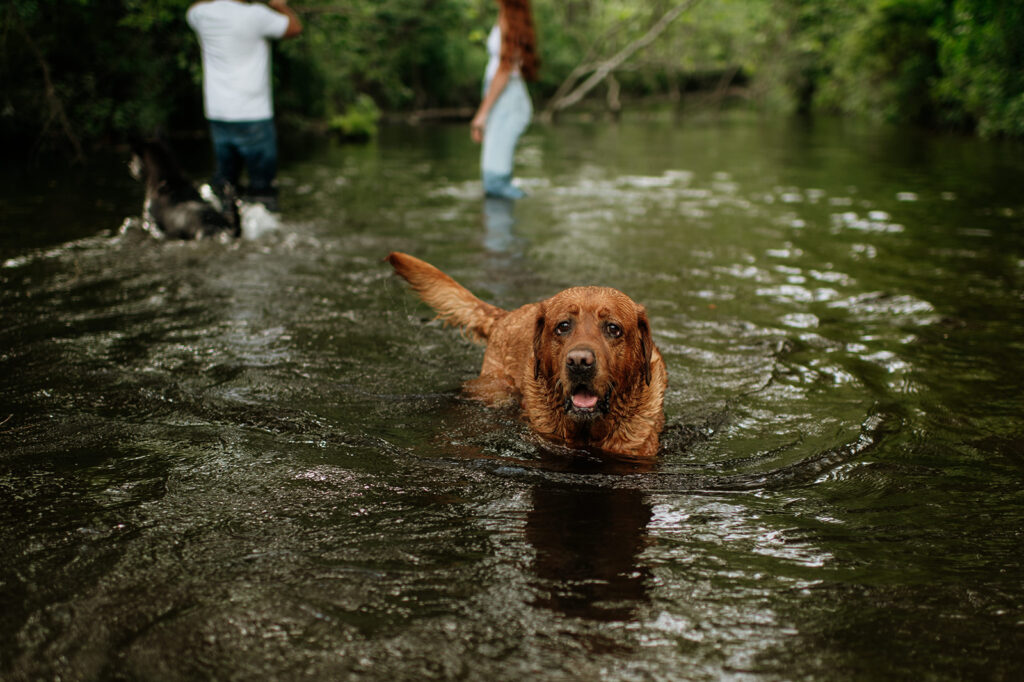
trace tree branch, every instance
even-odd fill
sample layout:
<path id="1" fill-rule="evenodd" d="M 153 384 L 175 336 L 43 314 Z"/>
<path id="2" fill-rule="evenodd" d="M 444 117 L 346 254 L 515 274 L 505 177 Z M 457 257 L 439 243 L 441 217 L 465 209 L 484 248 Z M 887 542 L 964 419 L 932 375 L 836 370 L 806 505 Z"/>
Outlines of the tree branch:
<path id="1" fill-rule="evenodd" d="M 548 123 L 553 117 L 553 104 L 564 98 L 572 89 L 584 74 L 592 72 L 599 66 L 599 62 L 594 61 L 594 56 L 598 45 L 606 43 L 624 27 L 625 23 L 612 26 L 603 36 L 592 41 L 583 59 L 562 82 L 559 87 L 549 100 L 547 105 L 539 116 L 540 120 Z"/>
<path id="2" fill-rule="evenodd" d="M 76 163 L 84 161 L 84 155 L 80 141 L 73 131 L 70 121 L 51 77 L 50 67 L 44 55 L 30 35 L 24 26 L 12 12 L 14 22 L 18 25 L 19 31 L 30 50 L 35 57 L 41 70 L 44 83 L 45 98 L 50 107 L 49 118 L 43 128 L 44 133 L 50 122 L 55 118 L 59 121 L 64 133 L 74 150 Z"/>
<path id="3" fill-rule="evenodd" d="M 700 0 L 689 0 L 675 6 L 667 12 L 642 36 L 625 47 L 612 57 L 606 60 L 595 69 L 593 74 L 569 94 L 561 96 L 557 93 L 546 106 L 541 118 L 550 119 L 554 112 L 562 110 L 574 105 L 635 53 L 651 44 L 672 22 L 697 3 Z M 572 73 L 576 74 L 580 66 Z"/>

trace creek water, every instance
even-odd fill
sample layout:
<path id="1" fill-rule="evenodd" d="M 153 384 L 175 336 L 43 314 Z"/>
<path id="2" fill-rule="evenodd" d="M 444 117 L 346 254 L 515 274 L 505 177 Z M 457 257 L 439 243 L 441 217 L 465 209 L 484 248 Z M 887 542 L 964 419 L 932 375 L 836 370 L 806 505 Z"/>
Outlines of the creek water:
<path id="1" fill-rule="evenodd" d="M 517 166 L 528 197 L 514 204 L 480 199 L 475 148 L 463 126 L 390 127 L 369 147 L 293 144 L 283 154 L 281 227 L 256 239 L 183 243 L 157 241 L 125 219 L 139 214 L 143 195 L 118 157 L 69 174 L 10 173 L 2 194 L 0 367 L 0 676 L 6 679 L 544 679 L 669 680 L 756 679 L 1020 679 L 1024 662 L 1024 148 L 1004 142 L 726 116 L 677 122 L 656 118 L 532 127 L 522 141 Z M 478 370 L 483 350 L 439 323 L 381 260 L 392 249 L 430 260 L 487 301 L 511 308 L 581 283 L 614 286 L 645 305 L 670 377 L 662 452 L 648 464 L 546 446 L 509 411 L 485 409 L 459 393 Z M 209 156 L 204 148 L 182 152 L 198 179 Z"/>

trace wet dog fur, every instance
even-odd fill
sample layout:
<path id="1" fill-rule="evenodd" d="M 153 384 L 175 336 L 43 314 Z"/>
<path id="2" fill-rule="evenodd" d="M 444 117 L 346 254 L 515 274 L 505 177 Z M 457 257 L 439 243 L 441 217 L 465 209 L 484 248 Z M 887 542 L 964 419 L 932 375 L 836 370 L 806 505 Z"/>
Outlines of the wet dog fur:
<path id="1" fill-rule="evenodd" d="M 646 310 L 620 291 L 605 287 L 573 287 L 544 300 L 509 311 L 482 301 L 434 266 L 407 254 L 393 251 L 386 260 L 446 322 L 462 328 L 473 338 L 487 345 L 479 377 L 464 386 L 470 395 L 494 406 L 517 400 L 530 427 L 543 437 L 576 448 L 592 448 L 624 455 L 651 457 L 658 452 L 660 433 L 664 425 L 663 399 L 667 384 L 666 366 L 652 339 Z"/>
<path id="2" fill-rule="evenodd" d="M 132 152 L 129 169 L 133 176 L 145 185 L 144 218 L 157 227 L 166 237 L 174 239 L 193 239 L 225 234 L 236 237 L 241 234 L 239 214 L 233 190 L 228 187 L 221 199 L 224 205 L 223 210 L 204 200 L 194 186 L 183 174 L 167 146 L 158 140 L 132 140 L 131 144 Z"/>

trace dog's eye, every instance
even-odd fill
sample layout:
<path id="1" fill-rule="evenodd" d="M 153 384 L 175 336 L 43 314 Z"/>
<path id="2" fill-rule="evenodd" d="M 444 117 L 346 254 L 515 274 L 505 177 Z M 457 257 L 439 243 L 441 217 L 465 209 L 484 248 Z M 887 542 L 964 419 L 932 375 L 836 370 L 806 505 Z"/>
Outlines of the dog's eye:
<path id="1" fill-rule="evenodd" d="M 570 321 L 561 321 L 555 328 L 555 333 L 558 335 L 564 335 L 569 333 L 572 329 L 572 325 Z"/>
<path id="2" fill-rule="evenodd" d="M 612 338 L 619 338 L 623 335 L 623 331 L 621 327 L 614 323 L 608 323 L 605 327 L 606 334 Z"/>

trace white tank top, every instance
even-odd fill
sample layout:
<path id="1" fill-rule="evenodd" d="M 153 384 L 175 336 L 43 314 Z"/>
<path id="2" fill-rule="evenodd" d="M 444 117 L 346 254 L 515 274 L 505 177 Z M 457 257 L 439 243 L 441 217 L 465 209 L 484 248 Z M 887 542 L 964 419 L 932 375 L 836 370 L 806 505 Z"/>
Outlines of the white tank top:
<path id="1" fill-rule="evenodd" d="M 502 37 L 499 25 L 495 24 L 488 35 L 486 42 L 486 47 L 488 52 L 489 58 L 485 72 L 485 91 L 489 86 L 492 79 L 498 70 L 500 63 Z M 515 67 L 510 75 L 512 77 L 521 77 L 518 67 Z"/>

